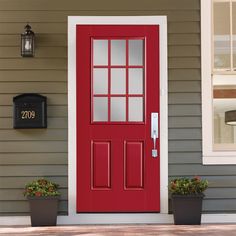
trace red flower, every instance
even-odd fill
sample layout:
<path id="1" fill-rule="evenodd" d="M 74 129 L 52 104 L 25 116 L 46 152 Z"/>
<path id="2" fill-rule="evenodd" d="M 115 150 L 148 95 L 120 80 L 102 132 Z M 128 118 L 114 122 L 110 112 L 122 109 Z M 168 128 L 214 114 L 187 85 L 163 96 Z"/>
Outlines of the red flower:
<path id="1" fill-rule="evenodd" d="M 38 192 L 35 193 L 35 196 L 39 197 L 42 196 L 42 193 L 38 191 Z"/>
<path id="2" fill-rule="evenodd" d="M 194 179 L 195 181 L 200 182 L 200 180 L 201 180 L 199 176 L 195 176 Z"/>
<path id="3" fill-rule="evenodd" d="M 171 186 L 174 190 L 176 187 L 176 183 L 174 182 L 172 182 Z"/>

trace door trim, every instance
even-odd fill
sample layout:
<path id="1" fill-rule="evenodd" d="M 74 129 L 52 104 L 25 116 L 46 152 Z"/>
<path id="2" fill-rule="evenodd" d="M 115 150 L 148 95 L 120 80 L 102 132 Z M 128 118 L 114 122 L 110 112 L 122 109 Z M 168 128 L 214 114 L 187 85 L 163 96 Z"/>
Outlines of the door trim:
<path id="1" fill-rule="evenodd" d="M 77 216 L 82 214 L 76 214 L 76 145 L 76 79 L 76 25 L 92 24 L 105 25 L 159 25 L 160 29 L 160 112 L 161 110 L 160 119 L 160 154 L 161 158 L 160 163 L 160 191 L 161 213 L 168 214 L 168 112 L 167 114 L 168 107 L 167 98 L 168 96 L 167 87 L 167 17 L 165 16 L 68 16 L 68 212 L 69 216 Z M 117 214 L 108 214 L 106 219 L 110 219 L 112 215 L 116 216 Z M 94 220 L 95 214 L 89 214 L 91 217 L 91 221 Z M 145 214 L 138 214 L 143 216 L 145 220 Z"/>

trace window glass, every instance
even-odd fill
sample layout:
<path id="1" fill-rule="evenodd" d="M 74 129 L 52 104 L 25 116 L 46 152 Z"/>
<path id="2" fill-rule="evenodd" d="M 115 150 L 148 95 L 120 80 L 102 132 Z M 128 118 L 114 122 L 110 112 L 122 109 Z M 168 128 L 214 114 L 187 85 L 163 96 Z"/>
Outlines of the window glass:
<path id="1" fill-rule="evenodd" d="M 213 102 L 214 118 L 214 144 L 232 144 L 236 143 L 236 130 L 235 128 L 236 126 L 228 124 L 228 121 L 230 121 L 229 113 L 232 113 L 232 111 L 236 110 L 236 86 L 223 86 L 217 85 L 219 86 L 214 86 L 213 96 L 214 96 Z"/>
<path id="2" fill-rule="evenodd" d="M 111 121 L 125 121 L 126 119 L 126 98 L 122 97 L 112 97 L 111 100 Z"/>
<path id="3" fill-rule="evenodd" d="M 112 68 L 111 71 L 111 94 L 125 94 L 126 92 L 126 70 L 124 69 L 116 68 Z"/>
<path id="4" fill-rule="evenodd" d="M 227 68 L 230 69 L 230 3 L 228 2 L 214 2 L 213 9 L 214 29 L 214 33 L 213 37 L 214 41 L 214 68 L 217 69 L 223 69 Z"/>
<path id="5" fill-rule="evenodd" d="M 93 121 L 108 121 L 108 99 L 105 97 L 94 97 L 93 102 Z"/>
<path id="6" fill-rule="evenodd" d="M 93 40 L 93 64 L 96 65 L 108 65 L 108 40 Z"/>
<path id="7" fill-rule="evenodd" d="M 129 40 L 129 65 L 143 65 L 143 40 Z"/>
<path id="8" fill-rule="evenodd" d="M 236 71 L 236 2 L 233 2 L 232 5 L 232 20 L 233 36 L 233 63 L 234 71 Z"/>
<path id="9" fill-rule="evenodd" d="M 143 94 L 143 69 L 141 68 L 133 68 L 129 69 L 129 94 Z"/>
<path id="10" fill-rule="evenodd" d="M 108 92 L 108 69 L 98 68 L 94 68 L 93 71 L 93 86 L 94 94 L 107 94 Z"/>
<path id="11" fill-rule="evenodd" d="M 126 65 L 126 40 L 111 40 L 111 65 Z"/>
<path id="12" fill-rule="evenodd" d="M 143 98 L 139 97 L 130 97 L 129 100 L 129 121 L 131 121 L 142 122 L 143 120 Z"/>

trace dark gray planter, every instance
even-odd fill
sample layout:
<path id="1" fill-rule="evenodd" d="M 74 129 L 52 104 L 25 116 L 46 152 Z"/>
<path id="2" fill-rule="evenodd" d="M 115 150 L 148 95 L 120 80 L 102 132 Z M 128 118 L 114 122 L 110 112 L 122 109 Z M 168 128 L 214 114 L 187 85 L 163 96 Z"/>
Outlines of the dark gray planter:
<path id="1" fill-rule="evenodd" d="M 198 194 L 200 195 L 172 195 L 172 206 L 174 217 L 174 223 L 177 225 L 200 225 L 201 223 L 202 202 L 204 195 L 202 194 Z"/>
<path id="2" fill-rule="evenodd" d="M 31 218 L 31 226 L 54 226 L 57 224 L 57 220 L 58 204 L 59 198 L 58 196 L 52 197 L 54 196 L 50 197 L 27 197 L 28 201 L 29 199 Z"/>

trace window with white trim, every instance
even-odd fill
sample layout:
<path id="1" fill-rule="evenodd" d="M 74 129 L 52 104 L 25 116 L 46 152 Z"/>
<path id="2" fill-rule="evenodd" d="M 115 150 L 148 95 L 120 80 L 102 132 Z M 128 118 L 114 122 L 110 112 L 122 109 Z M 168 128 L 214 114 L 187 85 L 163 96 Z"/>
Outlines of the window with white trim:
<path id="1" fill-rule="evenodd" d="M 202 72 L 202 118 L 203 140 L 203 164 L 236 164 L 236 0 L 201 0 L 201 38 Z"/>

